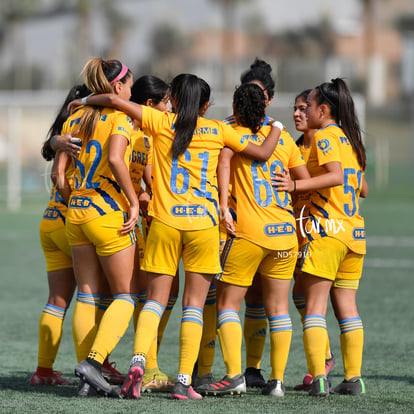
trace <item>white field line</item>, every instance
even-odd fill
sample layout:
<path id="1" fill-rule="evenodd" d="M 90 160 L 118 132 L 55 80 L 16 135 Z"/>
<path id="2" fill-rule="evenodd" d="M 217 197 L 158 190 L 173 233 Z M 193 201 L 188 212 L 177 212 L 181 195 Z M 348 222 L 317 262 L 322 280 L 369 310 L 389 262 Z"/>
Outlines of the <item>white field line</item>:
<path id="1" fill-rule="evenodd" d="M 367 247 L 385 247 L 390 248 L 387 253 L 392 256 L 392 250 L 404 248 L 405 258 L 398 259 L 390 257 L 371 257 L 369 253 L 367 255 L 364 261 L 364 266 L 368 267 L 377 268 L 409 269 L 414 270 L 414 250 L 410 250 L 414 248 L 414 237 L 406 236 L 397 237 L 393 236 L 372 236 L 367 238 Z"/>
<path id="2" fill-rule="evenodd" d="M 393 236 L 367 236 L 367 247 L 405 247 L 407 248 L 414 247 L 414 236 L 410 237 L 411 236 L 403 236 L 399 237 Z"/>
<path id="3" fill-rule="evenodd" d="M 406 259 L 376 258 L 372 258 L 368 256 L 364 260 L 364 267 L 377 268 L 403 269 L 407 269 L 414 270 L 414 260 Z"/>

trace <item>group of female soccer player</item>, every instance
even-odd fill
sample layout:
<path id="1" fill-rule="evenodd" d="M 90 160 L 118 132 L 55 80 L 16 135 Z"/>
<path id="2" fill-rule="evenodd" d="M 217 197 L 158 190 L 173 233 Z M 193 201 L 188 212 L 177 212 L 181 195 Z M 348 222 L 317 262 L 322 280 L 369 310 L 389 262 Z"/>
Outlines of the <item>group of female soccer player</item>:
<path id="1" fill-rule="evenodd" d="M 78 396 L 99 395 L 137 399 L 144 389 L 170 390 L 173 399 L 200 399 L 203 395 L 244 394 L 247 386 L 260 387 L 263 394 L 282 398 L 285 394 L 284 377 L 292 334 L 289 306 L 290 280 L 294 277 L 293 299 L 303 321 L 303 336 L 309 372 L 297 389 L 307 389 L 312 396 L 328 396 L 330 392 L 357 395 L 365 394 L 365 385 L 361 377 L 363 329 L 355 301 L 365 252 L 364 221 L 359 212 L 359 199 L 369 192 L 364 177 L 366 158 L 352 98 L 345 82 L 338 78 L 296 96 L 294 118 L 297 129 L 304 134 L 297 146 L 282 124 L 266 115 L 266 109 L 275 94 L 270 65 L 257 59 L 243 75 L 233 98 L 233 115 L 223 122 L 204 118 L 210 101 L 210 85 L 193 74 L 178 74 L 169 86 L 156 77 L 143 77 L 134 82 L 130 71 L 122 62 L 91 58 L 83 68 L 84 85 L 70 105 L 71 113 L 65 112 L 66 102 L 44 145 L 48 150 L 46 159 L 54 159 L 52 197 L 41 224 L 41 240 L 47 263 L 50 296 L 40 321 L 38 369 L 31 379 L 32 384 L 68 382 L 52 368 L 59 344 L 64 315 L 77 285 L 72 328 L 78 362 L 74 373 L 81 379 Z M 160 372 L 157 363 L 158 348 L 170 313 L 178 295 L 178 267 L 181 259 L 184 269 L 179 366 L 176 380 Z M 340 326 L 345 380 L 331 390 L 328 375 L 335 365 L 326 330 L 326 312 L 329 295 Z M 124 379 L 107 360 L 125 332 L 133 315 L 135 334 L 130 368 Z M 211 373 L 217 332 L 227 372 L 222 381 L 216 381 Z M 259 372 L 267 325 L 269 324 L 271 373 L 267 383 Z M 242 329 L 238 311 L 244 298 L 246 302 L 244 333 L 246 345 L 246 372 L 241 372 Z M 137 225 L 141 211 L 144 240 Z"/>

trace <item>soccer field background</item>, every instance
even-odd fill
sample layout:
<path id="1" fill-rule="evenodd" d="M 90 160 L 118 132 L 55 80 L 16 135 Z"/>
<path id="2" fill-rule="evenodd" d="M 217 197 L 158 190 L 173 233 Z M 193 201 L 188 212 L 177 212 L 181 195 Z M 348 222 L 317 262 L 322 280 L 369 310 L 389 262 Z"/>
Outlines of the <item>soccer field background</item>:
<path id="1" fill-rule="evenodd" d="M 10 213 L 0 204 L 0 413 L 44 412 L 49 413 L 120 413 L 127 412 L 154 413 L 220 413 L 224 412 L 269 413 L 277 412 L 288 413 L 360 413 L 412 413 L 414 409 L 414 344 L 412 300 L 414 289 L 414 222 L 412 218 L 414 199 L 414 190 L 409 178 L 411 171 L 395 170 L 392 183 L 399 182 L 383 191 L 372 190 L 368 198 L 362 202 L 361 210 L 366 219 L 367 239 L 367 254 L 358 297 L 359 310 L 364 324 L 365 336 L 363 371 L 367 392 L 366 396 L 357 398 L 333 395 L 326 399 L 311 398 L 306 394 L 293 391 L 293 386 L 301 381 L 306 369 L 300 318 L 291 301 L 290 308 L 294 330 L 291 349 L 285 377 L 286 397 L 281 399 L 262 396 L 252 388 L 242 397 L 205 398 L 199 401 L 171 401 L 168 394 L 143 395 L 139 401 L 113 400 L 100 398 L 80 399 L 76 397 L 77 385 L 32 387 L 29 380 L 37 365 L 37 342 L 39 317 L 47 298 L 46 268 L 39 242 L 38 228 L 43 210 L 47 203 L 47 194 L 24 202 L 21 211 Z M 178 301 L 173 312 L 160 350 L 159 363 L 162 370 L 174 377 L 178 367 L 178 337 L 181 307 Z M 64 324 L 64 332 L 55 367 L 77 383 L 73 373 L 76 360 L 71 331 L 72 304 Z M 328 313 L 328 327 L 331 344 L 338 365 L 331 376 L 333 384 L 342 382 L 343 369 L 339 341 L 339 329 L 330 307 Z M 122 372 L 127 371 L 132 349 L 133 331 L 131 326 L 110 358 Z M 213 372 L 219 380 L 225 373 L 218 343 Z M 270 375 L 268 337 L 262 362 L 265 379 Z"/>

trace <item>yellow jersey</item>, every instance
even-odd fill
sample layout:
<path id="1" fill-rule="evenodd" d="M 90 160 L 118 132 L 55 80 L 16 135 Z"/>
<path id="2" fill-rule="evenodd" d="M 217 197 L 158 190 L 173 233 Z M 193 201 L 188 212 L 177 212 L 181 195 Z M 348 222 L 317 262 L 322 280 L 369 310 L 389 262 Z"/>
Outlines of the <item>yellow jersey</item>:
<path id="1" fill-rule="evenodd" d="M 237 216 L 236 231 L 237 236 L 248 240 L 263 247 L 275 250 L 281 250 L 293 248 L 297 243 L 295 220 L 290 194 L 286 192 L 279 192 L 272 185 L 271 177 L 285 169 L 294 168 L 305 164 L 297 146 L 288 132 L 284 129 L 281 134 L 276 148 L 269 160 L 265 162 L 255 161 L 241 154 L 234 155 L 232 165 L 232 196 L 236 203 L 236 212 Z M 264 126 L 254 135 L 249 128 L 234 125 L 234 129 L 248 141 L 258 144 L 262 143 L 270 131 L 271 126 Z"/>
<path id="2" fill-rule="evenodd" d="M 299 217 L 302 213 L 302 216 L 308 216 L 307 208 L 309 204 L 310 196 L 310 192 L 299 192 L 292 194 L 292 198 L 293 206 L 295 214 L 295 217 Z M 298 145 L 300 152 L 305 163 L 308 161 L 311 149 L 311 147 L 305 147 L 302 145 Z"/>
<path id="3" fill-rule="evenodd" d="M 312 177 L 321 175 L 326 172 L 323 167 L 326 163 L 337 161 L 341 163 L 344 177 L 344 184 L 334 187 L 317 190 L 311 193 L 309 208 L 309 218 L 304 229 L 301 221 L 301 231 L 305 233 L 309 241 L 319 237 L 330 236 L 342 241 L 355 253 L 366 254 L 366 248 L 364 218 L 360 215 L 359 206 L 359 198 L 364 174 L 359 164 L 356 156 L 348 139 L 342 129 L 337 124 L 332 124 L 317 131 L 313 139 L 311 150 L 307 164 L 308 171 Z"/>
<path id="4" fill-rule="evenodd" d="M 132 147 L 130 165 L 130 174 L 137 196 L 141 190 L 142 180 L 144 173 L 145 168 L 148 164 L 152 164 L 151 142 L 151 138 L 145 134 L 141 129 L 137 130 L 134 130 L 132 134 Z"/>
<path id="5" fill-rule="evenodd" d="M 109 144 L 111 135 L 123 135 L 129 142 L 128 149 L 125 154 L 125 164 L 129 166 L 131 151 L 131 137 L 134 120 L 122 112 L 109 108 L 103 108 L 92 138 L 87 142 L 83 142 L 78 157 L 72 160 L 73 176 L 74 187 L 70 197 L 67 215 L 67 221 L 76 224 L 81 224 L 115 211 L 128 211 L 129 204 L 114 176 L 108 163 Z M 76 131 L 85 109 L 81 108 L 67 119 L 62 130 L 62 134 L 72 131 Z"/>
<path id="6" fill-rule="evenodd" d="M 229 126 L 220 121 L 199 117 L 197 123 L 192 140 L 185 153 L 177 157 L 172 157 L 172 146 L 174 138 L 174 122 L 177 115 L 167 112 L 163 112 L 142 105 L 142 129 L 153 138 L 152 189 L 153 193 L 149 208 L 149 215 L 158 219 L 164 223 L 180 230 L 198 230 L 210 228 L 218 224 L 219 212 L 217 178 L 217 168 L 219 153 L 224 146 L 228 146 L 238 153 L 247 146 L 247 142 Z"/>

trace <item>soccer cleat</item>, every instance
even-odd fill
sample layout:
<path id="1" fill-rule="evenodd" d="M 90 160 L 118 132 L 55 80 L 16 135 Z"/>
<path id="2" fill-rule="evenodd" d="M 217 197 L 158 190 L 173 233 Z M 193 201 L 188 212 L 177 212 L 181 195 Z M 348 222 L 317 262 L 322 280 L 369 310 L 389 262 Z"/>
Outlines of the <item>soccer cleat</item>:
<path id="1" fill-rule="evenodd" d="M 198 393 L 198 388 L 202 385 L 215 383 L 216 381 L 212 373 L 209 373 L 199 377 L 197 376 L 194 381 L 194 388 Z"/>
<path id="2" fill-rule="evenodd" d="M 194 387 L 185 385 L 180 382 L 176 382 L 172 390 L 172 399 L 184 400 L 193 399 L 202 399 L 203 397 L 192 388 Z"/>
<path id="3" fill-rule="evenodd" d="M 111 384 L 116 384 L 121 385 L 124 383 L 125 379 L 125 375 L 116 370 L 116 363 L 114 362 L 109 363 L 109 362 L 106 358 L 102 366 L 101 371 L 103 376 L 106 380 L 108 382 Z"/>
<path id="4" fill-rule="evenodd" d="M 343 394 L 356 396 L 360 396 L 365 395 L 365 386 L 364 382 L 361 377 L 354 377 L 347 381 L 345 380 L 334 388 L 333 388 L 332 392 L 335 394 Z"/>
<path id="5" fill-rule="evenodd" d="M 41 376 L 37 371 L 33 374 L 30 380 L 30 384 L 33 385 L 72 385 L 74 381 L 67 379 L 63 377 L 61 372 L 51 370 L 50 374 L 45 376 Z"/>
<path id="6" fill-rule="evenodd" d="M 261 373 L 261 370 L 253 367 L 248 367 L 250 368 L 246 368 L 244 375 L 247 387 L 253 387 L 262 388 L 266 386 L 266 382 L 263 377 Z"/>
<path id="7" fill-rule="evenodd" d="M 332 372 L 336 366 L 336 361 L 334 356 L 332 352 L 331 353 L 331 358 L 325 360 L 325 367 L 327 377 L 328 375 L 328 374 Z"/>
<path id="8" fill-rule="evenodd" d="M 98 395 L 97 391 L 86 382 L 85 383 L 82 379 L 79 384 L 78 389 L 77 396 L 80 397 L 84 398 L 87 397 L 93 397 Z"/>
<path id="9" fill-rule="evenodd" d="M 232 395 L 236 394 L 240 395 L 246 393 L 246 384 L 244 376 L 240 374 L 235 377 L 231 378 L 226 376 L 220 381 L 215 383 L 200 385 L 196 390 L 202 395 L 210 395 L 214 396 L 225 395 L 229 394 Z"/>
<path id="10" fill-rule="evenodd" d="M 102 375 L 100 371 L 86 360 L 82 360 L 75 368 L 75 375 L 79 377 L 83 381 L 89 384 L 93 388 L 101 395 L 114 398 L 119 398 L 119 394 L 117 388 L 111 386 L 105 379 Z"/>
<path id="11" fill-rule="evenodd" d="M 303 379 L 302 383 L 295 386 L 294 389 L 296 391 L 307 391 L 311 390 L 312 386 L 312 377 L 310 373 L 307 373 Z M 327 376 L 333 371 L 336 366 L 336 362 L 333 353 L 331 353 L 331 358 L 325 360 L 325 364 L 326 376 Z"/>
<path id="12" fill-rule="evenodd" d="M 314 379 L 312 383 L 311 390 L 310 389 L 309 394 L 310 396 L 319 397 L 328 397 L 329 395 L 329 383 L 327 377 L 323 375 L 319 375 Z"/>
<path id="13" fill-rule="evenodd" d="M 121 396 L 125 398 L 134 399 L 139 399 L 141 391 L 141 387 L 144 375 L 145 369 L 145 363 L 139 359 L 138 361 L 133 363 L 130 368 L 127 375 L 124 383 L 121 389 Z"/>
<path id="14" fill-rule="evenodd" d="M 274 380 L 269 380 L 265 387 L 262 390 L 262 394 L 265 395 L 270 395 L 276 397 L 284 397 L 285 393 L 285 388 L 282 381 L 277 379 L 272 379 Z"/>
<path id="15" fill-rule="evenodd" d="M 77 396 L 82 398 L 97 397 L 101 396 L 105 397 L 114 398 L 120 398 L 120 389 L 119 387 L 115 385 L 111 385 L 111 392 L 109 393 L 101 391 L 99 391 L 99 392 L 95 389 L 89 384 L 88 383 L 81 380 L 79 384 L 78 389 Z"/>
<path id="16" fill-rule="evenodd" d="M 307 373 L 303 379 L 303 381 L 302 383 L 295 386 L 294 389 L 296 391 L 310 391 L 312 387 L 312 375 L 309 373 Z"/>
<path id="17" fill-rule="evenodd" d="M 158 367 L 145 370 L 144 376 L 142 382 L 142 386 L 141 388 L 142 392 L 170 392 L 173 388 L 175 383 L 175 379 L 170 377 L 166 374 L 161 371 Z"/>

